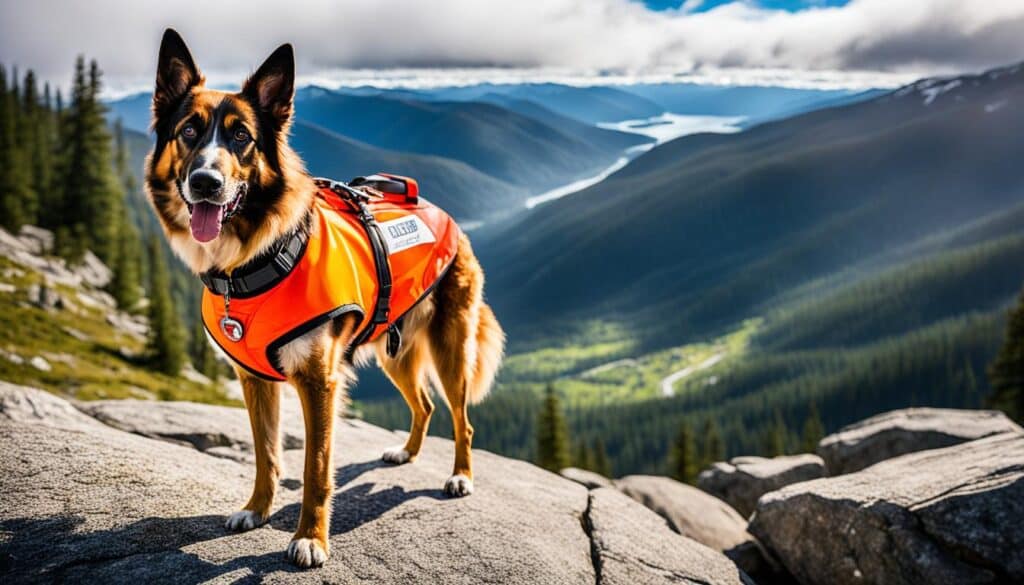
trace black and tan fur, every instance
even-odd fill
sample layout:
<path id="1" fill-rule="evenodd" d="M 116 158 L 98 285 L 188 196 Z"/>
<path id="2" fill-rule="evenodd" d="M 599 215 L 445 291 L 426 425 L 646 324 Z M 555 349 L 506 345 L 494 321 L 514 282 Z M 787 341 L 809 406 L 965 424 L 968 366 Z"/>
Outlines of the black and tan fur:
<path id="1" fill-rule="evenodd" d="M 168 29 L 161 44 L 153 106 L 153 126 L 158 141 L 147 162 L 147 193 L 173 249 L 196 274 L 213 269 L 229 272 L 256 259 L 280 239 L 307 224 L 316 187 L 286 140 L 293 112 L 294 58 L 290 44 L 278 48 L 236 94 L 208 89 L 182 38 Z M 452 475 L 443 488 L 448 495 L 463 496 L 472 492 L 471 444 L 473 432 L 466 406 L 487 394 L 502 356 L 504 335 L 490 308 L 483 301 L 484 276 L 466 237 L 461 236 L 455 261 L 435 290 L 403 319 L 403 350 L 392 360 L 379 342 L 367 348 L 405 398 L 412 413 L 412 429 L 404 446 L 386 450 L 383 459 L 397 464 L 416 460 L 434 407 L 428 392 L 428 380 L 433 380 L 451 410 L 454 423 L 455 461 Z M 353 378 L 351 366 L 343 357 L 357 329 L 356 317 L 349 314 L 282 347 L 279 358 L 302 403 L 307 438 L 301 516 L 287 554 L 291 562 L 303 567 L 322 565 L 329 553 L 328 532 L 333 482 L 331 456 L 336 404 Z M 280 474 L 279 407 L 281 384 L 264 381 L 237 367 L 253 431 L 257 472 L 252 495 L 242 510 L 228 517 L 227 527 L 234 530 L 247 530 L 263 524 L 269 516 Z M 194 201 L 197 195 L 189 190 L 190 174 L 199 169 L 211 170 L 223 177 L 223 190 L 205 199 L 219 204 L 238 198 L 239 209 L 211 242 L 201 243 L 192 237 L 186 193 Z"/>

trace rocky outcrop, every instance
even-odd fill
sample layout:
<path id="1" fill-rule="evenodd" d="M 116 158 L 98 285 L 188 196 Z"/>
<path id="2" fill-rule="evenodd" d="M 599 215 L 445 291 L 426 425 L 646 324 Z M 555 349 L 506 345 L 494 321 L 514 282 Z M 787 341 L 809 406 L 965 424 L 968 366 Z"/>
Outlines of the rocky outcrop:
<path id="1" fill-rule="evenodd" d="M 164 582 L 235 581 L 361 583 L 596 583 L 680 582 L 742 583 L 745 576 L 723 555 L 677 534 L 643 506 L 607 488 L 593 491 L 530 464 L 481 451 L 475 452 L 476 492 L 471 498 L 447 499 L 440 489 L 451 471 L 452 441 L 429 437 L 416 464 L 397 467 L 380 462 L 380 452 L 402 441 L 399 435 L 357 420 L 339 419 L 335 436 L 336 491 L 331 528 L 332 556 L 322 569 L 297 572 L 283 557 L 299 514 L 303 451 L 283 450 L 284 472 L 273 515 L 265 527 L 241 534 L 225 533 L 223 519 L 247 501 L 254 472 L 253 465 L 209 454 L 196 448 L 209 444 L 204 437 L 222 435 L 240 445 L 245 411 L 174 403 L 100 403 L 81 407 L 111 423 L 106 425 L 62 399 L 37 390 L 0 383 L 0 494 L 0 562 L 5 582 Z M 295 406 L 286 406 L 281 418 L 285 431 L 302 422 Z M 180 423 L 185 431 L 174 434 L 173 426 Z M 142 416 L 149 407 L 159 414 Z"/>
<path id="2" fill-rule="evenodd" d="M 695 488 L 667 477 L 635 475 L 615 480 L 615 486 L 624 493 L 665 519 L 674 531 L 718 551 L 722 552 L 748 574 L 758 578 L 775 572 L 775 567 L 768 563 L 759 546 L 747 530 L 747 521 L 726 503 Z"/>
<path id="3" fill-rule="evenodd" d="M 597 582 L 603 585 L 638 585 L 652 583 L 753 583 L 736 565 L 714 550 L 673 532 L 658 515 L 641 507 L 629 498 L 611 488 L 598 488 L 590 492 L 585 525 L 592 542 L 592 553 L 597 573 Z"/>
<path id="4" fill-rule="evenodd" d="M 697 482 L 698 488 L 726 502 L 746 518 L 753 513 L 758 499 L 764 494 L 794 483 L 825 477 L 824 461 L 819 456 L 808 454 L 797 455 L 768 458 L 750 456 L 736 457 L 727 462 L 717 462 L 699 474 Z"/>
<path id="5" fill-rule="evenodd" d="M 612 481 L 604 476 L 594 472 L 578 468 L 571 467 L 560 470 L 560 475 L 565 478 L 576 482 L 590 489 L 595 489 L 603 487 L 613 487 Z"/>
<path id="6" fill-rule="evenodd" d="M 244 461 L 252 460 L 252 437 L 248 417 L 243 409 L 186 402 L 160 402 L 133 400 L 107 400 L 79 404 L 80 409 L 101 422 L 124 431 L 148 437 L 180 442 L 212 455 Z M 303 447 L 303 431 L 301 411 L 287 407 L 282 426 L 282 448 L 287 449 L 298 449 Z M 289 406 L 294 401 L 286 401 Z"/>
<path id="7" fill-rule="evenodd" d="M 1023 431 L 1020 427 L 1007 418 L 1003 413 L 996 411 L 963 410 L 928 408 L 911 408 L 884 413 L 845 427 L 835 434 L 825 437 L 819 444 L 818 453 L 824 460 L 830 476 L 858 471 L 879 462 L 908 453 L 945 447 L 1009 431 Z"/>
<path id="8" fill-rule="evenodd" d="M 615 480 L 615 484 L 618 489 L 664 518 L 674 530 L 718 551 L 728 550 L 751 539 L 746 529 L 747 521 L 726 503 L 695 488 L 667 477 L 634 475 Z"/>
<path id="9" fill-rule="evenodd" d="M 1024 583 L 1024 465 L 1024 434 L 1011 431 L 945 448 L 923 451 L 885 461 L 855 473 L 792 485 L 761 497 L 749 529 L 803 584 Z"/>
<path id="10" fill-rule="evenodd" d="M 107 285 L 112 277 L 112 272 L 90 251 L 86 250 L 80 262 L 70 267 L 64 260 L 48 256 L 53 250 L 53 235 L 44 229 L 24 225 L 18 237 L 0 229 L 0 255 L 41 274 L 47 283 L 78 287 L 84 283 L 98 289 Z"/>

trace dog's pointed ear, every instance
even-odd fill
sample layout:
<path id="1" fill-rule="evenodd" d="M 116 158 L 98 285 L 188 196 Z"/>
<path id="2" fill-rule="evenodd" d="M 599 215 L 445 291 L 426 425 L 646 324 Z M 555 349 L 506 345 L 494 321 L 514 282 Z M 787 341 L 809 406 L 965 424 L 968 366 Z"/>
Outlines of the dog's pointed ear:
<path id="1" fill-rule="evenodd" d="M 259 109 L 262 113 L 275 123 L 278 129 L 286 128 L 292 114 L 295 89 L 295 62 L 292 44 L 284 44 L 275 50 L 249 79 L 245 83 L 242 91 Z"/>
<path id="2" fill-rule="evenodd" d="M 153 113 L 155 118 L 159 119 L 166 115 L 194 86 L 203 84 L 204 79 L 196 65 L 183 39 L 175 30 L 168 28 L 164 33 L 160 47 L 155 89 L 153 96 Z"/>

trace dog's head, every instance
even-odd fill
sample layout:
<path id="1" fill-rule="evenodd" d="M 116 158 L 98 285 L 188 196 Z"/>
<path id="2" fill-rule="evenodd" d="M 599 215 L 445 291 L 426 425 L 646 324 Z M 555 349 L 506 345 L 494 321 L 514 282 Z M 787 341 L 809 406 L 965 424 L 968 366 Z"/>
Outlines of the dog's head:
<path id="1" fill-rule="evenodd" d="M 250 240 L 268 237 L 260 231 L 263 226 L 282 223 L 293 214 L 294 200 L 289 200 L 288 175 L 301 174 L 301 165 L 285 143 L 293 109 L 295 71 L 293 49 L 287 44 L 279 47 L 244 84 L 240 92 L 233 93 L 209 89 L 183 40 L 174 30 L 167 29 L 161 43 L 152 109 L 152 127 L 156 135 L 156 145 L 147 165 L 147 184 L 153 204 L 172 241 L 190 238 L 189 244 L 214 244 L 224 248 L 227 240 L 232 240 L 236 249 L 247 247 Z"/>

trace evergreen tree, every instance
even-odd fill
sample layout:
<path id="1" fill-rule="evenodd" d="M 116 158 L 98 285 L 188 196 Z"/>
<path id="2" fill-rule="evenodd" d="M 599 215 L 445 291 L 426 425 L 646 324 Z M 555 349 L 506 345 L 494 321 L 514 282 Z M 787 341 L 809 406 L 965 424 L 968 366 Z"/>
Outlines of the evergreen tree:
<path id="1" fill-rule="evenodd" d="M 806 453 L 815 453 L 818 444 L 824 436 L 824 428 L 817 408 L 814 402 L 810 402 L 808 410 L 808 414 L 804 424 L 801 440 L 802 451 Z"/>
<path id="2" fill-rule="evenodd" d="M 593 466 L 592 470 L 606 477 L 612 477 L 613 473 L 612 467 L 604 441 L 600 437 L 595 440 L 593 448 Z"/>
<path id="3" fill-rule="evenodd" d="M 120 183 L 114 176 L 110 140 L 104 116 L 104 108 L 99 99 L 101 84 L 101 73 L 95 61 L 91 63 L 86 75 L 84 59 L 80 56 L 76 62 L 71 102 L 68 113 L 62 122 L 62 165 L 59 184 L 62 203 L 60 217 L 55 219 L 62 230 L 58 230 L 61 252 L 75 259 L 83 250 L 90 249 L 109 266 L 115 266 L 118 246 L 117 229 L 122 216 L 120 207 L 123 195 Z"/>
<path id="4" fill-rule="evenodd" d="M 150 238 L 149 249 L 150 282 L 149 291 L 149 321 L 150 331 L 147 345 L 148 355 L 154 367 L 165 374 L 178 375 L 184 363 L 184 340 L 181 325 L 171 300 L 168 273 L 163 251 L 158 237 L 155 235 Z"/>
<path id="5" fill-rule="evenodd" d="M 583 439 L 576 442 L 572 465 L 577 468 L 593 471 L 595 466 L 594 454 Z"/>
<path id="6" fill-rule="evenodd" d="M 547 384 L 544 401 L 537 420 L 537 464 L 546 469 L 556 472 L 569 465 L 570 460 L 568 448 L 569 442 L 567 430 L 559 399 L 552 384 Z"/>
<path id="7" fill-rule="evenodd" d="M 697 464 L 693 436 L 688 424 L 684 420 L 680 425 L 675 441 L 670 451 L 671 455 L 671 475 L 679 481 L 690 484 L 695 483 L 697 472 Z"/>
<path id="8" fill-rule="evenodd" d="M 992 406 L 1002 410 L 1018 422 L 1024 422 L 1024 292 L 1022 292 L 1015 307 L 1010 312 L 1008 316 L 1003 343 L 998 353 L 988 369 L 988 377 L 992 392 L 987 402 Z"/>
<path id="9" fill-rule="evenodd" d="M 129 218 L 126 206 L 122 200 L 119 204 L 121 218 L 118 224 L 116 259 L 113 268 L 114 275 L 109 287 L 111 293 L 117 301 L 120 308 L 131 311 L 139 302 L 139 286 L 141 275 L 141 256 L 139 252 L 141 240 L 137 231 Z M 135 187 L 135 182 L 128 168 L 126 147 L 122 125 L 119 118 L 115 124 L 115 169 L 126 193 L 131 193 Z"/>
<path id="10" fill-rule="evenodd" d="M 138 232 L 128 217 L 126 209 L 122 206 L 122 218 L 119 226 L 118 239 L 118 247 L 115 264 L 112 268 L 113 277 L 109 285 L 109 291 L 116 301 L 119 308 L 131 312 L 137 308 L 140 298 L 140 286 L 142 277 L 140 248 L 142 241 Z"/>
<path id="11" fill-rule="evenodd" d="M 40 195 L 49 183 L 52 163 L 46 150 L 47 145 L 41 124 L 45 122 L 44 112 L 41 107 L 35 75 L 32 70 L 28 70 L 25 76 L 20 103 L 20 114 L 18 118 L 17 139 L 29 185 L 28 195 L 23 205 L 24 221 L 31 224 L 38 224 L 39 199 Z"/>
<path id="12" fill-rule="evenodd" d="M 0 66 L 0 225 L 15 234 L 25 222 L 29 220 L 34 197 L 31 191 L 31 179 L 25 164 L 25 154 L 21 149 L 19 143 L 19 128 L 23 126 L 21 119 L 21 110 L 17 90 L 9 88 L 5 69 Z"/>
<path id="13" fill-rule="evenodd" d="M 196 371 L 215 381 L 219 377 L 220 371 L 220 364 L 208 339 L 201 319 L 196 319 L 195 324 L 191 338 L 190 354 Z"/>
<path id="14" fill-rule="evenodd" d="M 701 460 L 699 465 L 698 472 L 716 462 L 725 459 L 725 451 L 718 426 L 714 418 L 708 417 L 705 423 L 703 431 L 703 447 Z"/>
<path id="15" fill-rule="evenodd" d="M 777 408 L 774 412 L 773 423 L 768 432 L 766 449 L 769 456 L 780 456 L 786 454 L 787 448 L 788 429 L 780 411 Z"/>

